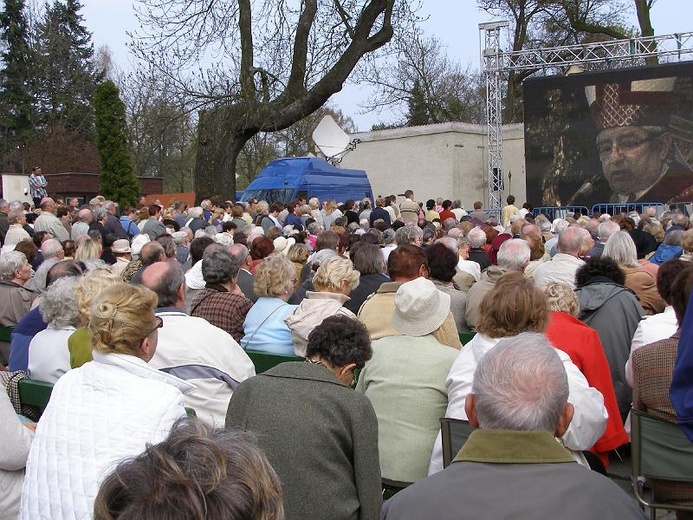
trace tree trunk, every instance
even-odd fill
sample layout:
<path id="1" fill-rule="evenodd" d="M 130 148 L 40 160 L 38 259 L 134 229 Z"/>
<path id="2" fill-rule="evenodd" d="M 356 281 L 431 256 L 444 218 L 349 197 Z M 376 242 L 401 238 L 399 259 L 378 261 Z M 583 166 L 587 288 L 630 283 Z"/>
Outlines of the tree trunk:
<path id="1" fill-rule="evenodd" d="M 235 173 L 237 159 L 245 143 L 258 131 L 243 129 L 236 129 L 228 123 L 233 122 L 232 107 L 221 107 L 214 109 L 199 112 L 198 133 L 198 147 L 195 167 L 194 190 L 198 202 L 206 198 L 218 198 L 222 200 L 236 200 L 236 180 Z"/>
<path id="2" fill-rule="evenodd" d="M 642 37 L 654 36 L 654 30 L 651 21 L 651 0 L 634 0 L 641 33 Z M 652 66 L 658 65 L 659 62 L 657 56 L 647 57 L 646 60 L 647 65 Z M 648 42 L 646 45 L 647 50 L 652 52 L 656 51 L 656 46 L 654 42 Z"/>

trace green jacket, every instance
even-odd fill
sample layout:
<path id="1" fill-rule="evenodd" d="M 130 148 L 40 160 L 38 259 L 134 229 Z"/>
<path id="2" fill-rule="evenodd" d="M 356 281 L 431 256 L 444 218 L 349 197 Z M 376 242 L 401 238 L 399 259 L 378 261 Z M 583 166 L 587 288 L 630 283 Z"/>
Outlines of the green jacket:
<path id="1" fill-rule="evenodd" d="M 282 483 L 286 520 L 371 520 L 379 517 L 382 500 L 378 445 L 377 419 L 370 403 L 366 397 L 339 382 L 325 367 L 304 362 L 286 362 L 245 381 L 235 390 L 230 402 L 226 418 L 226 428 L 237 428 L 255 433 Z"/>

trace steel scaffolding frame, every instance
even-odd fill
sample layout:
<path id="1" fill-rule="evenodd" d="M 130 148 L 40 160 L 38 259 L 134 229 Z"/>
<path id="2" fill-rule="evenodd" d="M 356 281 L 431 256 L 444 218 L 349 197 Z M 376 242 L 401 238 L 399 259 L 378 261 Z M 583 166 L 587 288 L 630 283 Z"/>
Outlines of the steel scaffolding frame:
<path id="1" fill-rule="evenodd" d="M 579 65 L 585 70 L 594 70 L 614 68 L 645 66 L 647 58 L 656 57 L 661 61 L 686 61 L 693 52 L 693 31 L 660 36 L 642 37 L 577 45 L 504 52 L 501 48 L 502 29 L 510 25 L 507 21 L 479 23 L 480 38 L 483 43 L 481 51 L 481 69 L 485 78 L 486 90 L 487 150 L 488 209 L 501 209 L 504 187 L 502 156 L 502 82 L 504 74 L 514 71 L 525 71 L 529 70 L 546 75 L 564 74 L 570 65 Z"/>

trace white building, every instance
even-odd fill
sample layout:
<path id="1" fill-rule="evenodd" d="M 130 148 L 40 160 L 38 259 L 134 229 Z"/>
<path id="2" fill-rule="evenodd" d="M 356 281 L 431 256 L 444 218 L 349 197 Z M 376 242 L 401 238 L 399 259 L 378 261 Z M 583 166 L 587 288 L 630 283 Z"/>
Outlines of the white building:
<path id="1" fill-rule="evenodd" d="M 428 199 L 440 197 L 461 200 L 466 209 L 471 208 L 474 201 L 481 200 L 486 208 L 488 197 L 488 185 L 486 145 L 486 126 L 454 122 L 430 125 L 360 133 L 349 136 L 361 140 L 356 149 L 345 156 L 340 166 L 347 168 L 362 169 L 367 172 L 375 195 L 402 195 L 406 189 L 413 189 L 417 201 L 424 202 Z M 526 193 L 524 159 L 524 137 L 522 124 L 504 125 L 503 160 L 504 191 L 502 195 L 503 206 L 507 195 L 514 194 L 519 205 L 525 202 Z"/>

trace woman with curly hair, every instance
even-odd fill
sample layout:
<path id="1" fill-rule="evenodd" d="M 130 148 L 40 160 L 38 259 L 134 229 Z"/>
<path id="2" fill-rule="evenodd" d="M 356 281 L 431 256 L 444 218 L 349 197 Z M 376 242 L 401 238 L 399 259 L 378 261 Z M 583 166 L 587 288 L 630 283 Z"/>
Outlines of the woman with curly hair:
<path id="1" fill-rule="evenodd" d="M 288 258 L 280 254 L 273 254 L 266 258 L 258 265 L 253 282 L 253 289 L 258 298 L 248 312 L 243 323 L 244 334 L 239 343 L 243 348 L 275 354 L 294 356 L 294 347 L 290 330 L 283 320 L 293 312 L 297 306 L 286 303 L 293 292 L 297 278 L 294 265 Z"/>
<path id="2" fill-rule="evenodd" d="M 164 322 L 153 314 L 158 302 L 156 294 L 141 286 L 120 283 L 104 290 L 91 306 L 89 327 L 93 340 L 93 361 L 64 374 L 54 387 L 49 404 L 41 418 L 29 456 L 22 496 L 21 518 L 87 518 L 93 515 L 94 500 L 106 469 L 123 458 L 137 455 L 145 449 L 147 444 L 159 442 L 167 436 L 175 420 L 185 415 L 183 392 L 194 390 L 194 385 L 152 368 L 147 364 L 157 350 L 158 330 Z"/>
<path id="3" fill-rule="evenodd" d="M 359 321 L 343 316 L 332 316 L 327 318 L 310 333 L 305 361 L 283 363 L 240 384 L 231 398 L 226 419 L 226 427 L 255 432 L 261 446 L 282 482 L 286 517 L 294 519 L 367 520 L 378 519 L 382 502 L 378 444 L 377 418 L 367 397 L 349 388 L 353 383 L 355 370 L 362 368 L 372 355 L 370 338 L 366 329 Z"/>
<path id="4" fill-rule="evenodd" d="M 591 387 L 596 388 L 603 395 L 606 408 L 609 414 L 606 429 L 591 451 L 599 456 L 605 467 L 609 465 L 608 453 L 629 441 L 620 416 L 609 365 L 597 332 L 577 319 L 579 308 L 578 297 L 569 286 L 558 283 L 551 283 L 543 289 L 548 299 L 551 314 L 546 335 L 553 345 L 568 354 L 573 362 L 584 375 Z"/>

